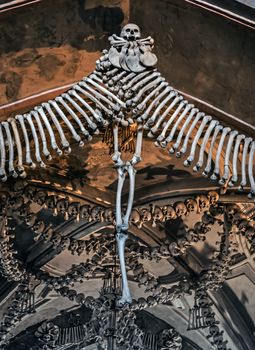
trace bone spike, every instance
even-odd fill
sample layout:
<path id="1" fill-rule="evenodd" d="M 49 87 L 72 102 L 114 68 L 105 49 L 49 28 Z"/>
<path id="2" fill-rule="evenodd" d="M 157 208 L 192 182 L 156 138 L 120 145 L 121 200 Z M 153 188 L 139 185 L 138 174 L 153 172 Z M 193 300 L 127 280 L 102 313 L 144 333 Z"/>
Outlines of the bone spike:
<path id="1" fill-rule="evenodd" d="M 68 127 L 75 141 L 79 143 L 80 146 L 82 146 L 85 144 L 81 141 L 81 137 L 78 135 L 73 126 L 63 112 L 58 105 L 56 101 L 52 100 L 48 100 L 49 104 L 53 106 L 60 116 L 65 123 Z"/>
<path id="2" fill-rule="evenodd" d="M 254 155 L 255 149 L 255 142 L 254 140 L 251 144 L 249 159 L 248 166 L 248 174 L 251 187 L 251 188 L 250 192 L 248 196 L 251 200 L 252 199 L 255 193 L 255 182 L 253 174 Z"/>
<path id="3" fill-rule="evenodd" d="M 25 178 L 26 176 L 26 172 L 25 172 L 23 164 L 22 149 L 19 133 L 17 128 L 16 121 L 14 118 L 9 118 L 8 121 L 11 124 L 14 136 L 16 146 L 17 150 L 18 158 L 18 163 L 17 170 L 18 168 L 18 173 L 21 178 Z"/>
<path id="4" fill-rule="evenodd" d="M 211 170 L 212 156 L 213 151 L 216 139 L 217 139 L 218 134 L 223 128 L 223 126 L 221 125 L 217 125 L 214 131 L 213 137 L 212 138 L 210 147 L 208 155 L 207 163 L 206 167 L 203 172 L 202 175 L 207 177 Z"/>
<path id="5" fill-rule="evenodd" d="M 26 164 L 28 164 L 31 168 L 35 169 L 36 167 L 35 163 L 32 161 L 31 154 L 30 145 L 28 136 L 27 131 L 25 124 L 24 119 L 22 115 L 18 115 L 14 118 L 17 120 L 18 120 L 21 126 L 23 134 L 25 140 L 26 154 L 25 158 Z"/>
<path id="6" fill-rule="evenodd" d="M 81 130 L 81 131 L 85 137 L 86 137 L 90 140 L 92 139 L 91 135 L 89 133 L 84 127 L 82 123 L 76 114 L 68 105 L 64 100 L 63 97 L 60 96 L 56 98 L 56 101 L 62 104 L 63 106 L 70 114 L 79 126 Z"/>
<path id="7" fill-rule="evenodd" d="M 75 90 L 69 90 L 69 94 L 70 94 L 78 99 L 91 113 L 96 121 L 100 123 L 104 123 L 105 121 L 102 117 L 101 111 L 100 113 L 99 110 L 95 111 Z M 83 89 L 78 86 L 77 85 L 77 90 L 81 90 Z"/>
<path id="8" fill-rule="evenodd" d="M 182 127 L 180 131 L 179 132 L 176 142 L 174 143 L 172 147 L 169 151 L 169 153 L 174 153 L 177 148 L 178 150 L 178 146 L 179 147 L 184 133 L 187 126 L 190 122 L 195 114 L 196 114 L 200 111 L 196 108 L 192 108 L 192 109 L 188 117 Z"/>
<path id="9" fill-rule="evenodd" d="M 70 145 L 66 138 L 63 130 L 56 116 L 52 110 L 50 104 L 48 103 L 42 103 L 42 107 L 45 108 L 51 117 L 53 122 L 57 129 L 60 136 L 61 142 L 62 145 L 66 154 L 70 153 L 71 151 Z"/>
<path id="10" fill-rule="evenodd" d="M 61 150 L 58 146 L 56 142 L 55 136 L 51 126 L 47 117 L 42 107 L 43 106 L 37 106 L 34 108 L 36 112 L 38 112 L 41 117 L 42 117 L 44 124 L 45 124 L 49 134 L 50 138 L 51 145 L 52 149 L 56 151 L 58 155 L 62 155 L 62 151 Z"/>
<path id="11" fill-rule="evenodd" d="M 41 158 L 40 151 L 39 141 L 37 135 L 35 127 L 32 121 L 32 119 L 31 114 L 24 114 L 24 119 L 27 120 L 27 121 L 30 126 L 32 133 L 34 141 L 35 147 L 35 156 L 36 160 L 40 165 L 41 167 L 45 167 L 45 164 Z"/>
<path id="12" fill-rule="evenodd" d="M 97 125 L 91 120 L 87 114 L 72 98 L 69 94 L 65 93 L 61 95 L 63 96 L 62 97 L 68 100 L 78 111 L 78 112 L 82 114 L 89 126 L 94 132 L 94 133 L 98 133 L 97 129 Z"/>
<path id="13" fill-rule="evenodd" d="M 161 117 L 163 121 L 165 117 L 169 112 L 170 112 L 173 107 L 173 105 L 177 103 L 181 100 L 180 104 L 179 105 L 176 109 L 172 116 L 169 119 L 165 125 L 160 135 L 158 136 L 157 141 L 160 142 L 164 140 L 166 136 L 166 132 L 180 112 L 185 107 L 188 103 L 188 101 L 184 100 L 182 101 L 183 96 L 179 96 L 175 98 L 175 99 L 166 110 Z M 166 143 L 165 143 L 161 145 L 164 147 L 166 146 Z"/>
<path id="14" fill-rule="evenodd" d="M 219 164 L 222 150 L 225 138 L 226 138 L 226 135 L 232 130 L 228 127 L 224 127 L 222 131 L 221 139 L 220 139 L 218 147 L 215 161 L 215 165 L 213 173 L 211 176 L 212 181 L 213 180 L 216 180 L 219 174 L 220 170 L 220 166 Z"/>
<path id="15" fill-rule="evenodd" d="M 205 113 L 201 112 L 199 112 L 194 119 L 187 133 L 183 143 L 182 147 L 178 153 L 177 152 L 176 156 L 180 156 L 182 154 L 186 153 L 187 148 L 189 140 L 190 137 L 193 130 L 197 124 L 200 118 L 204 117 Z"/>
<path id="16" fill-rule="evenodd" d="M 242 171 L 241 169 L 242 175 L 242 179 L 239 188 L 239 190 L 243 190 L 243 189 L 246 185 L 247 182 L 246 177 L 246 159 L 248 151 L 249 146 L 252 141 L 252 138 L 248 137 L 249 138 L 245 138 L 244 142 L 244 146 L 242 156 Z"/>
<path id="17" fill-rule="evenodd" d="M 231 179 L 228 184 L 230 186 L 234 186 L 238 179 L 237 168 L 237 162 L 239 151 L 240 144 L 241 142 L 245 137 L 245 135 L 241 134 L 242 135 L 238 135 L 236 139 L 235 146 L 233 154 L 232 168 L 232 175 Z"/>
<path id="18" fill-rule="evenodd" d="M 32 115 L 35 119 L 37 123 L 39 131 L 41 137 L 42 143 L 43 148 L 42 151 L 47 160 L 51 160 L 52 158 L 52 157 L 49 151 L 47 146 L 47 142 L 43 127 L 38 112 L 33 110 L 32 112 L 31 110 L 31 117 Z"/>
<path id="19" fill-rule="evenodd" d="M 14 168 L 13 160 L 14 162 L 14 152 L 13 141 L 10 130 L 8 122 L 2 122 L 3 127 L 4 127 L 7 138 L 9 153 L 9 165 L 8 170 L 11 175 L 15 178 L 19 177 Z"/>
<path id="20" fill-rule="evenodd" d="M 121 107 L 125 107 L 125 103 L 122 101 L 112 93 L 106 89 L 102 86 L 93 81 L 92 79 L 88 78 L 84 78 L 84 80 L 97 88 L 107 95 L 109 97 L 110 97 L 118 103 Z"/>
<path id="21" fill-rule="evenodd" d="M 224 172 L 222 177 L 219 182 L 220 185 L 224 185 L 225 183 L 229 178 L 229 161 L 230 155 L 232 148 L 234 140 L 234 138 L 238 135 L 238 131 L 235 130 L 230 132 L 230 135 L 226 150 L 224 165 Z"/>
<path id="22" fill-rule="evenodd" d="M 185 167 L 186 166 L 189 166 L 194 159 L 195 155 L 195 151 L 196 151 L 197 144 L 203 131 L 206 126 L 206 124 L 212 120 L 212 117 L 210 116 L 205 116 L 202 121 L 200 126 L 199 127 L 195 137 L 192 143 L 190 155 L 188 157 L 184 162 Z"/>
<path id="23" fill-rule="evenodd" d="M 149 118 L 149 113 L 150 113 L 154 106 L 156 106 L 161 99 L 162 98 L 171 91 L 173 90 L 173 88 L 168 86 L 166 86 L 164 90 L 152 101 L 147 109 L 140 118 L 143 121 L 147 120 L 148 116 Z"/>
<path id="24" fill-rule="evenodd" d="M 167 96 L 158 106 L 154 112 L 152 116 L 153 117 L 150 117 L 146 124 L 149 127 L 154 124 L 157 117 L 161 110 L 166 104 L 167 102 L 178 95 L 176 91 L 170 90 L 171 91 Z"/>
<path id="25" fill-rule="evenodd" d="M 208 142 L 210 136 L 212 132 L 219 123 L 217 120 L 212 120 L 207 130 L 203 139 L 203 140 L 200 151 L 199 155 L 199 159 L 195 166 L 194 165 L 193 171 L 197 172 L 202 167 L 204 159 L 205 148 Z"/>
<path id="26" fill-rule="evenodd" d="M 174 125 L 171 130 L 171 131 L 168 136 L 163 143 L 163 147 L 165 147 L 167 143 L 171 142 L 178 127 L 180 123 L 186 115 L 194 106 L 193 104 L 187 104 L 177 120 L 174 124 Z"/>

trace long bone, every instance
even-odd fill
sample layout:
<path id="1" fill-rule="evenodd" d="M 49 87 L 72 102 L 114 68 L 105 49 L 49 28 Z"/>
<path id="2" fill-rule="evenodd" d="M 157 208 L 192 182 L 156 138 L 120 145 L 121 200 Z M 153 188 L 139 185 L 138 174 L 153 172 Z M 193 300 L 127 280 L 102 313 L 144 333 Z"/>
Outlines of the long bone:
<path id="1" fill-rule="evenodd" d="M 222 133 L 218 146 L 215 160 L 215 164 L 213 173 L 211 176 L 211 180 L 217 180 L 217 178 L 220 172 L 220 160 L 221 154 L 225 139 L 227 135 L 231 130 L 229 127 L 225 127 L 224 129 L 223 127 Z"/>
<path id="2" fill-rule="evenodd" d="M 167 96 L 158 106 L 151 117 L 148 120 L 145 125 L 149 130 L 150 128 L 150 126 L 154 124 L 156 119 L 159 114 L 161 110 L 167 103 L 170 100 L 178 95 L 178 93 L 169 87 L 170 88 L 170 92 Z"/>
<path id="3" fill-rule="evenodd" d="M 182 112 L 175 123 L 174 124 L 171 130 L 171 131 L 164 141 L 162 141 L 161 145 L 162 147 L 166 147 L 167 143 L 171 142 L 178 127 L 180 123 L 186 115 L 194 106 L 193 104 L 187 104 Z"/>
<path id="4" fill-rule="evenodd" d="M 36 166 L 31 157 L 31 155 L 30 144 L 28 135 L 24 120 L 24 118 L 22 115 L 18 115 L 14 117 L 19 123 L 21 126 L 22 132 L 24 137 L 25 143 L 26 152 L 25 159 L 26 164 L 28 164 L 31 168 L 35 169 L 36 167 Z"/>
<path id="5" fill-rule="evenodd" d="M 79 143 L 79 146 L 83 146 L 84 144 L 82 140 L 81 139 L 80 134 L 79 136 L 71 123 L 59 106 L 56 101 L 52 100 L 50 100 L 48 101 L 51 106 L 53 106 L 62 119 L 69 129 L 72 134 L 73 137 L 75 141 Z"/>
<path id="6" fill-rule="evenodd" d="M 16 122 L 14 118 L 9 118 L 8 121 L 12 127 L 14 138 L 17 151 L 18 161 L 17 168 L 18 174 L 21 178 L 25 178 L 26 177 L 26 173 L 23 165 L 22 148 L 20 137 L 17 127 Z M 1 138 L 1 134 L 0 136 Z"/>
<path id="7" fill-rule="evenodd" d="M 42 125 L 41 120 L 37 111 L 33 110 L 32 110 L 30 114 L 34 117 L 37 123 L 39 132 L 42 142 L 42 151 L 47 160 L 51 160 L 52 158 L 52 157 L 48 149 L 47 144 L 47 140 L 45 134 L 44 129 Z"/>
<path id="8" fill-rule="evenodd" d="M 147 120 L 151 111 L 154 107 L 155 106 L 157 106 L 160 100 L 167 94 L 173 90 L 173 88 L 167 85 L 162 92 L 158 95 L 156 97 L 150 104 L 146 110 L 141 116 L 138 121 L 143 121 Z M 144 127 L 145 129 L 147 123 L 146 123 Z M 148 130 L 149 126 L 149 124 L 147 128 Z"/>
<path id="9" fill-rule="evenodd" d="M 62 150 L 58 147 L 53 130 L 45 113 L 42 107 L 43 106 L 37 106 L 34 108 L 36 112 L 38 112 L 42 119 L 44 123 L 49 134 L 51 145 L 52 149 L 55 150 L 58 155 L 62 155 Z"/>
<path id="10" fill-rule="evenodd" d="M 0 122 L 0 153 L 1 157 L 0 168 L 0 180 L 4 182 L 7 180 L 6 172 L 5 168 L 6 154 L 4 138 L 2 129 L 2 125 Z"/>
<path id="11" fill-rule="evenodd" d="M 239 151 L 240 144 L 241 142 L 245 137 L 245 135 L 241 134 L 237 136 L 233 153 L 232 168 L 232 175 L 231 179 L 228 184 L 230 186 L 234 186 L 238 179 L 237 167 L 237 163 Z"/>
<path id="12" fill-rule="evenodd" d="M 32 132 L 33 140 L 34 138 L 35 150 L 35 156 L 36 160 L 40 165 L 41 167 L 45 167 L 45 164 L 42 159 L 40 153 L 40 149 L 39 142 L 36 130 L 32 120 L 31 114 L 27 113 L 29 114 L 24 114 L 24 119 L 27 120 L 27 121 L 30 126 Z"/>
<path id="13" fill-rule="evenodd" d="M 251 187 L 251 188 L 250 192 L 248 196 L 251 200 L 252 199 L 255 193 L 255 182 L 253 174 L 254 155 L 255 149 L 255 142 L 254 140 L 251 144 L 249 159 L 248 164 L 248 174 Z"/>
<path id="14" fill-rule="evenodd" d="M 110 97 L 118 103 L 121 107 L 125 107 L 125 103 L 112 93 L 102 86 L 93 81 L 91 78 L 84 78 L 83 80 L 88 83 L 89 83 L 94 86 L 98 89 L 102 91 L 104 93 L 109 97 Z"/>
<path id="15" fill-rule="evenodd" d="M 241 168 L 242 178 L 239 188 L 239 190 L 243 190 L 243 189 L 246 185 L 247 181 L 246 176 L 246 159 L 248 151 L 249 146 L 252 141 L 252 138 L 248 137 L 249 138 L 245 138 L 244 143 L 244 145 L 242 157 L 242 164 Z"/>
<path id="16" fill-rule="evenodd" d="M 167 109 L 165 111 L 159 119 L 156 125 L 151 130 L 152 133 L 154 134 L 158 129 L 160 125 L 171 110 L 179 101 L 180 103 L 172 115 L 166 123 L 161 133 L 157 138 L 157 141 L 160 142 L 164 140 L 166 136 L 166 132 L 180 112 L 188 103 L 189 102 L 185 100 L 181 100 L 184 98 L 181 96 L 177 96 Z"/>
<path id="17" fill-rule="evenodd" d="M 69 106 L 64 100 L 62 96 L 60 96 L 56 98 L 56 101 L 62 104 L 62 105 L 69 113 L 73 118 L 75 121 L 79 126 L 81 130 L 81 131 L 85 137 L 89 140 L 93 139 L 92 138 L 92 137 L 86 129 L 81 121 L 74 111 Z"/>
<path id="18" fill-rule="evenodd" d="M 127 73 L 128 72 L 124 71 L 122 72 L 117 75 L 113 76 L 110 80 L 106 79 L 106 84 L 110 87 L 117 83 L 120 80 L 125 77 L 126 77 Z"/>
<path id="19" fill-rule="evenodd" d="M 208 142 L 209 138 L 211 134 L 214 129 L 219 123 L 217 120 L 211 120 L 210 124 L 204 136 L 203 140 L 199 154 L 199 158 L 197 163 L 196 164 L 193 168 L 194 173 L 195 172 L 198 172 L 201 167 L 202 167 L 204 159 L 205 149 Z"/>
<path id="20" fill-rule="evenodd" d="M 189 140 L 192 132 L 195 127 L 200 119 L 200 118 L 204 117 L 205 113 L 201 112 L 198 112 L 196 116 L 190 126 L 186 135 L 182 146 L 179 152 L 176 153 L 176 156 L 179 157 L 182 155 L 180 154 L 185 154 L 187 149 Z"/>
<path id="21" fill-rule="evenodd" d="M 106 114 L 106 115 L 110 116 L 114 113 L 112 111 L 105 106 L 94 96 L 85 90 L 80 86 L 82 84 L 76 84 L 78 85 L 74 85 L 73 88 L 81 93 L 85 96 L 86 96 L 92 101 L 96 104 L 97 108 L 101 108 Z M 102 113 L 100 111 L 101 117 L 100 119 L 97 119 L 97 121 L 102 123 L 102 124 L 106 126 L 110 123 L 102 117 Z M 98 96 L 100 99 L 100 94 L 95 91 L 94 94 Z M 112 102 L 108 100 L 108 101 L 112 106 L 113 104 Z M 86 85 L 84 82 L 83 84 L 86 86 Z M 97 112 L 98 114 L 98 109 Z"/>
<path id="22" fill-rule="evenodd" d="M 142 80 L 144 77 L 148 77 L 146 76 L 151 75 L 151 73 L 150 71 L 146 71 L 141 73 L 140 72 L 137 76 L 137 74 L 126 84 L 122 86 L 122 88 L 125 92 L 126 91 L 130 89 L 132 90 L 135 85 L 133 84 L 137 84 L 141 81 L 144 81 Z M 154 72 L 156 71 L 154 70 L 153 70 Z"/>
<path id="23" fill-rule="evenodd" d="M 165 81 L 162 77 L 158 77 L 160 78 L 157 78 L 148 84 L 146 85 L 142 88 L 140 90 L 136 96 L 130 100 L 129 100 L 126 102 L 127 106 L 132 105 L 134 105 L 138 103 L 138 102 L 145 93 L 146 91 L 150 90 L 155 87 L 160 86 L 162 87 L 162 83 L 166 82 Z"/>
<path id="24" fill-rule="evenodd" d="M 58 131 L 60 137 L 61 143 L 63 147 L 65 153 L 68 154 L 71 152 L 70 144 L 69 143 L 65 136 L 64 132 L 55 114 L 51 108 L 51 106 L 48 101 L 48 103 L 42 103 L 42 107 L 46 109 L 50 116 L 55 126 Z"/>
<path id="25" fill-rule="evenodd" d="M 137 112 L 142 111 L 145 107 L 148 101 L 150 101 L 153 96 L 155 95 L 157 96 L 160 90 L 168 85 L 168 83 L 166 82 L 162 82 L 156 87 L 154 87 L 154 88 L 144 99 L 140 104 L 136 105 L 135 109 L 133 110 L 134 114 L 137 114 Z M 144 86 L 146 87 L 142 88 L 138 95 L 139 95 L 141 91 L 142 95 L 145 91 L 146 88 L 147 91 L 147 86 Z M 140 116 L 137 120 L 138 122 L 142 122 L 142 120 Z M 132 100 L 135 102 L 136 102 L 136 97 Z M 140 100 L 140 97 L 139 98 Z M 137 101 L 138 103 L 138 100 Z"/>
<path id="26" fill-rule="evenodd" d="M 194 159 L 195 155 L 196 148 L 199 141 L 201 135 L 208 122 L 209 122 L 213 119 L 211 118 L 213 117 L 205 115 L 207 116 L 204 116 L 202 121 L 200 125 L 193 141 L 191 147 L 190 155 L 188 157 L 184 162 L 184 166 L 189 166 Z"/>
<path id="27" fill-rule="evenodd" d="M 133 165 L 135 165 L 141 161 L 142 142 L 143 140 L 143 127 L 140 123 L 140 125 L 138 125 L 137 129 L 136 146 L 135 153 L 132 158 L 131 163 Z"/>
<path id="28" fill-rule="evenodd" d="M 94 119 L 100 124 L 105 122 L 105 121 L 102 116 L 101 111 L 99 114 L 99 110 L 95 110 L 79 95 L 75 89 L 72 89 L 71 91 L 70 89 L 68 93 L 73 96 L 77 99 L 82 103 L 82 105 L 86 107 L 86 109 L 90 111 Z"/>
<path id="29" fill-rule="evenodd" d="M 229 178 L 230 167 L 229 166 L 229 161 L 231 152 L 235 137 L 238 135 L 238 131 L 235 130 L 230 132 L 229 140 L 227 145 L 225 157 L 224 164 L 224 172 L 222 177 L 219 181 L 219 183 L 220 185 L 224 185 Z"/>
<path id="30" fill-rule="evenodd" d="M 7 138 L 7 140 L 9 152 L 8 170 L 11 175 L 15 178 L 19 177 L 18 176 L 17 172 L 15 171 L 14 164 L 14 146 L 13 141 L 10 130 L 9 123 L 7 122 L 2 122 L 3 127 L 4 127 Z"/>
<path id="31" fill-rule="evenodd" d="M 160 76 L 162 80 L 163 82 L 165 79 L 161 77 L 161 74 L 159 72 L 155 72 L 151 74 L 147 77 L 141 80 L 131 87 L 132 93 L 137 92 L 138 89 L 145 85 L 153 79 L 155 82 L 156 78 L 155 80 L 156 77 L 158 79 Z"/>
<path id="32" fill-rule="evenodd" d="M 210 146 L 209 152 L 208 153 L 208 157 L 206 166 L 202 174 L 203 176 L 207 177 L 211 170 L 212 158 L 214 148 L 215 144 L 218 134 L 223 128 L 223 126 L 219 124 L 215 127 L 214 131 Z"/>
<path id="33" fill-rule="evenodd" d="M 175 150 L 179 148 L 183 135 L 188 125 L 194 116 L 194 115 L 198 113 L 200 111 L 196 108 L 192 108 L 191 111 L 188 116 L 179 132 L 177 138 L 176 142 L 173 145 L 169 150 L 169 154 L 170 152 L 171 154 L 175 152 Z"/>
<path id="34" fill-rule="evenodd" d="M 97 125 L 91 120 L 87 114 L 73 99 L 69 94 L 65 93 L 61 95 L 63 96 L 62 97 L 69 101 L 73 106 L 85 119 L 90 128 L 91 129 L 92 129 L 94 133 L 98 133 Z"/>

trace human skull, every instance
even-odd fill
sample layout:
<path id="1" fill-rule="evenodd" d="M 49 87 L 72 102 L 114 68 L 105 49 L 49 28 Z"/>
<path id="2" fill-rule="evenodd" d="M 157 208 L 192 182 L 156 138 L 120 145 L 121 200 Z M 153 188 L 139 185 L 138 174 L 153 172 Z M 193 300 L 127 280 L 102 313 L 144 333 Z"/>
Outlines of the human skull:
<path id="1" fill-rule="evenodd" d="M 218 202 L 219 198 L 219 194 L 215 191 L 209 191 L 207 195 L 207 196 L 209 200 L 211 205 L 215 205 Z"/>
<path id="2" fill-rule="evenodd" d="M 91 206 L 89 205 L 83 205 L 80 209 L 80 217 L 84 220 L 90 222 L 91 220 L 91 214 L 90 216 L 91 210 Z"/>
<path id="3" fill-rule="evenodd" d="M 99 206 L 94 206 L 91 211 L 91 213 L 92 221 L 96 221 L 101 222 L 103 221 L 103 208 Z"/>
<path id="4" fill-rule="evenodd" d="M 75 218 L 78 216 L 80 207 L 80 203 L 78 202 L 73 202 L 75 203 L 71 203 L 68 207 L 68 213 L 70 217 Z"/>
<path id="5" fill-rule="evenodd" d="M 175 211 L 177 216 L 180 217 L 187 214 L 187 208 L 185 204 L 183 203 L 185 202 L 178 201 L 180 202 L 176 202 L 174 206 L 175 207 Z"/>
<path id="6" fill-rule="evenodd" d="M 113 209 L 109 208 L 105 209 L 105 210 L 103 214 L 103 218 L 104 216 L 105 221 L 112 223 L 114 222 L 114 214 Z"/>
<path id="7" fill-rule="evenodd" d="M 44 205 L 45 201 L 47 197 L 47 193 L 44 191 L 40 190 L 36 192 L 33 198 L 30 199 L 32 199 L 39 205 L 41 206 Z"/>
<path id="8" fill-rule="evenodd" d="M 126 25 L 122 28 L 121 35 L 121 37 L 129 41 L 132 41 L 137 40 L 141 38 L 140 28 L 135 24 L 131 23 L 130 23 Z"/>
<path id="9" fill-rule="evenodd" d="M 166 205 L 168 206 L 164 206 L 163 209 L 163 213 L 165 217 L 165 221 L 173 219 L 176 217 L 176 213 L 174 209 L 171 205 Z"/>
<path id="10" fill-rule="evenodd" d="M 201 211 L 209 209 L 210 205 L 209 199 L 204 195 L 198 195 L 196 198 L 198 205 L 199 210 L 201 213 Z"/>
<path id="11" fill-rule="evenodd" d="M 152 226 L 154 227 L 156 226 L 156 222 L 162 222 L 164 218 L 164 216 L 163 212 L 160 207 L 156 206 L 153 211 L 152 219 L 153 223 L 152 221 Z"/>
<path id="12" fill-rule="evenodd" d="M 59 245 L 61 241 L 62 236 L 60 235 L 62 234 L 56 233 L 52 236 L 52 237 L 51 241 L 53 245 L 53 248 L 57 248 Z"/>
<path id="13" fill-rule="evenodd" d="M 185 202 L 185 204 L 187 208 L 188 212 L 192 212 L 197 211 L 197 203 L 194 199 L 190 198 L 188 198 Z"/>
<path id="14" fill-rule="evenodd" d="M 140 214 L 139 214 L 138 210 L 134 209 L 133 208 L 131 214 L 130 218 L 130 222 L 133 224 L 138 224 L 141 220 Z"/>
<path id="15" fill-rule="evenodd" d="M 57 211 L 58 213 L 63 214 L 66 212 L 68 205 L 68 199 L 66 198 L 62 198 L 58 200 L 56 205 Z"/>

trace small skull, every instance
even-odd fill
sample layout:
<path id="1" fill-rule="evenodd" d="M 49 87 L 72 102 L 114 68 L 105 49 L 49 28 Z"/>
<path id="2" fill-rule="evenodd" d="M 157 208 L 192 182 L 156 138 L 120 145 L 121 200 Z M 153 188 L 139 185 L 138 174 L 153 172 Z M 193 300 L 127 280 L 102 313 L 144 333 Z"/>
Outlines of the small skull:
<path id="1" fill-rule="evenodd" d="M 134 224 L 138 224 L 141 220 L 140 214 L 139 214 L 138 210 L 134 209 L 133 209 L 131 213 L 130 220 L 131 223 Z"/>
<path id="2" fill-rule="evenodd" d="M 156 222 L 162 222 L 164 218 L 164 216 L 163 212 L 160 207 L 156 206 L 155 207 L 154 209 L 153 207 L 152 222 L 152 226 L 154 227 L 156 226 Z"/>
<path id="3" fill-rule="evenodd" d="M 204 211 L 209 209 L 210 205 L 209 199 L 204 195 L 198 195 L 196 198 L 199 210 L 199 212 Z"/>
<path id="4" fill-rule="evenodd" d="M 175 219 L 176 217 L 176 213 L 174 209 L 171 205 L 168 205 L 163 207 L 163 212 L 165 219 L 165 221 Z"/>
<path id="5" fill-rule="evenodd" d="M 193 212 L 197 211 L 197 203 L 194 199 L 190 198 L 188 198 L 185 202 L 186 208 L 187 206 L 187 211 L 189 212 Z"/>
<path id="6" fill-rule="evenodd" d="M 80 209 L 80 215 L 81 219 L 82 219 L 89 222 L 91 221 L 91 206 L 89 205 L 83 205 Z"/>
<path id="7" fill-rule="evenodd" d="M 216 205 L 219 200 L 219 194 L 215 191 L 209 191 L 207 195 L 208 198 L 211 205 Z"/>
<path id="8" fill-rule="evenodd" d="M 185 204 L 183 203 L 185 202 L 178 201 L 180 202 L 176 202 L 174 206 L 175 208 L 176 215 L 179 217 L 181 217 L 187 214 L 187 208 Z"/>
<path id="9" fill-rule="evenodd" d="M 130 23 L 126 25 L 122 28 L 121 35 L 121 37 L 129 41 L 133 41 L 137 40 L 141 38 L 140 28 L 135 24 Z"/>
<path id="10" fill-rule="evenodd" d="M 57 233 L 56 233 L 52 236 L 51 241 L 53 245 L 53 248 L 57 248 L 60 244 L 62 238 L 61 234 Z"/>
<path id="11" fill-rule="evenodd" d="M 32 199 L 39 205 L 41 206 L 44 205 L 45 202 L 47 197 L 47 193 L 44 191 L 41 190 L 37 191 Z"/>
<path id="12" fill-rule="evenodd" d="M 103 214 L 105 221 L 108 222 L 113 223 L 114 221 L 114 214 L 113 209 L 109 208 L 105 209 L 105 210 Z"/>

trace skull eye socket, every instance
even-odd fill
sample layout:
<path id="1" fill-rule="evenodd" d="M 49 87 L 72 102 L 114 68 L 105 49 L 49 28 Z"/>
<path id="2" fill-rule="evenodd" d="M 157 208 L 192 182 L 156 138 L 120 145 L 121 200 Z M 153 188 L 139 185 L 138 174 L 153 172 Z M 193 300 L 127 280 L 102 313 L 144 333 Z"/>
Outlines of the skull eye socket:
<path id="1" fill-rule="evenodd" d="M 127 28 L 126 31 L 128 33 L 130 33 L 131 29 Z"/>
<path id="2" fill-rule="evenodd" d="M 134 29 L 134 32 L 137 33 L 138 33 L 138 29 Z"/>

